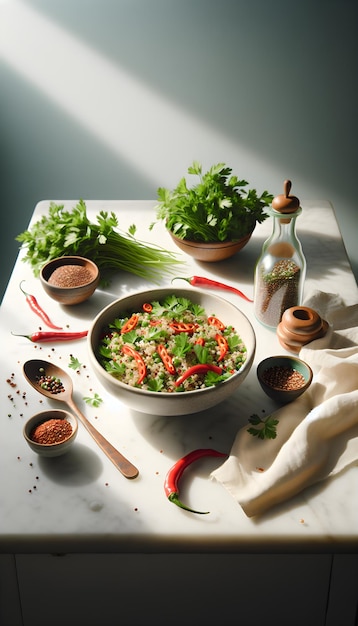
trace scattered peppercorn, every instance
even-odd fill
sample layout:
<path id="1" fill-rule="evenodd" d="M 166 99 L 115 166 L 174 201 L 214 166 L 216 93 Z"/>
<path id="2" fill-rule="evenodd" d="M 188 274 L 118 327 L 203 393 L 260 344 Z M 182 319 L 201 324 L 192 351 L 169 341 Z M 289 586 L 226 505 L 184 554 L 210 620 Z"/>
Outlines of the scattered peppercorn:
<path id="1" fill-rule="evenodd" d="M 65 391 L 62 381 L 58 378 L 54 376 L 46 376 L 45 374 L 41 374 L 41 376 L 37 377 L 37 381 L 41 388 L 55 395 L 61 393 Z"/>

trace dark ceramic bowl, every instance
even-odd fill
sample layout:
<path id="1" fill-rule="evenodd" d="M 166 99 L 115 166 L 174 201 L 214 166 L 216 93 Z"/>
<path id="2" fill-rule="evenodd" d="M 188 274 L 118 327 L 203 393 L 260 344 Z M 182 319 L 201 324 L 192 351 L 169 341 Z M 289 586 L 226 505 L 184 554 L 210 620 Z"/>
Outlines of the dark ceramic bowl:
<path id="1" fill-rule="evenodd" d="M 74 305 L 82 302 L 88 299 L 94 292 L 98 285 L 100 277 L 97 265 L 92 261 L 86 258 L 78 256 L 63 256 L 52 260 L 46 263 L 42 268 L 40 274 L 40 280 L 44 289 L 49 296 L 58 302 L 65 305 Z"/>
<path id="2" fill-rule="evenodd" d="M 41 456 L 52 457 L 56 457 L 65 454 L 72 445 L 77 435 L 78 427 L 77 418 L 67 411 L 63 410 L 46 410 L 36 414 L 29 419 L 24 426 L 23 433 L 25 439 L 29 446 L 33 451 Z M 62 420 L 69 422 L 72 428 L 72 433 L 65 440 L 55 443 L 40 443 L 33 440 L 31 435 L 36 427 L 37 426 L 50 420 Z"/>
<path id="3" fill-rule="evenodd" d="M 262 388 L 267 395 L 272 399 L 281 404 L 286 404 L 293 401 L 305 392 L 309 387 L 312 381 L 313 373 L 309 365 L 297 357 L 293 356 L 271 356 L 260 362 L 257 368 L 257 377 Z M 303 376 L 303 381 L 296 381 Z"/>

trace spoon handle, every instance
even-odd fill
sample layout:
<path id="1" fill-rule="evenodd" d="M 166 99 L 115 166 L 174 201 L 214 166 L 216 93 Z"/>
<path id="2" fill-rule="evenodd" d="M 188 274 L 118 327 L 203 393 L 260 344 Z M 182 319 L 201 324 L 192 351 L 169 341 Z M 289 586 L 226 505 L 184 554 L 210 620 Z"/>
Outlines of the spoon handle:
<path id="1" fill-rule="evenodd" d="M 73 411 L 74 411 L 81 422 L 105 454 L 126 478 L 132 479 L 138 476 L 139 470 L 115 448 L 108 441 L 105 437 L 100 434 L 97 430 L 87 419 L 81 412 L 72 399 L 69 399 L 67 403 Z"/>

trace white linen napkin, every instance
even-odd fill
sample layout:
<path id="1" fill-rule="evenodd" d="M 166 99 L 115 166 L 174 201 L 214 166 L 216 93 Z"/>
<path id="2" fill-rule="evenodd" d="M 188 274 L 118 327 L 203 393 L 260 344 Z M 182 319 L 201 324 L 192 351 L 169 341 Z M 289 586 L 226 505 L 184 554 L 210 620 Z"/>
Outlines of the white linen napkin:
<path id="1" fill-rule="evenodd" d="M 314 376 L 310 388 L 299 398 L 275 411 L 272 416 L 279 420 L 276 438 L 260 440 L 247 432 L 249 423 L 238 432 L 227 460 L 211 474 L 211 478 L 217 480 L 229 491 L 249 517 L 260 515 L 276 504 L 287 500 L 309 486 L 340 471 L 358 460 L 358 304 L 347 307 L 338 295 L 315 291 L 304 304 L 316 311 L 329 322 L 329 330 L 325 336 L 306 345 L 301 350 L 299 356 L 311 366 Z"/>

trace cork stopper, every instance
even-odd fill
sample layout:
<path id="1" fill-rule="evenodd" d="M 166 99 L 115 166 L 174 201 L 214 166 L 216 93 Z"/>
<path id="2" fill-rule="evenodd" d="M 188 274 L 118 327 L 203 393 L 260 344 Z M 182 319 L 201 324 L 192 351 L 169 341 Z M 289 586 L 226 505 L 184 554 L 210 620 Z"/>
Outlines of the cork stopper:
<path id="1" fill-rule="evenodd" d="M 296 196 L 290 195 L 290 192 L 292 184 L 290 180 L 284 180 L 284 193 L 277 196 L 273 199 L 272 204 L 273 209 L 283 214 L 287 214 L 294 213 L 300 206 L 300 201 Z"/>

